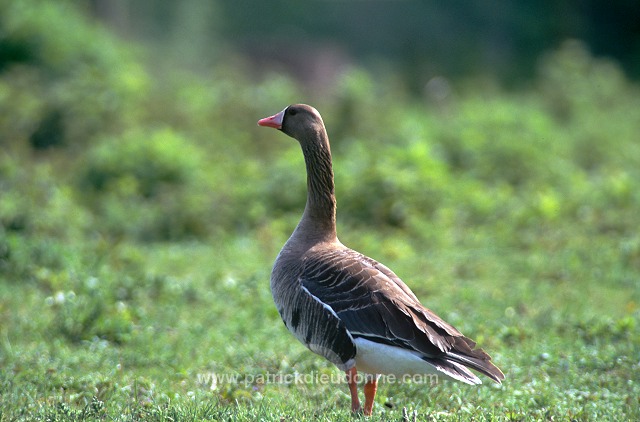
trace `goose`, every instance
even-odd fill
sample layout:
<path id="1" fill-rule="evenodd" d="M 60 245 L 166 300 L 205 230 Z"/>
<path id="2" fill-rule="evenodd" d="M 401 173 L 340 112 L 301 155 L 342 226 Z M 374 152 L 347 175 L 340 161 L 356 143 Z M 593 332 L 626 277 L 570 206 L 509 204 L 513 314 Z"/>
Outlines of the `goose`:
<path id="1" fill-rule="evenodd" d="M 301 220 L 279 253 L 272 268 L 270 287 L 278 312 L 289 331 L 311 351 L 326 358 L 345 373 L 351 400 L 351 412 L 372 415 L 379 377 L 383 375 L 401 376 L 424 374 L 437 374 L 472 385 L 481 384 L 481 380 L 468 369 L 473 369 L 499 383 L 505 378 L 503 372 L 491 362 L 491 357 L 458 330 L 422 305 L 410 288 L 391 270 L 384 265 L 342 244 L 336 235 L 336 202 L 333 171 L 329 140 L 322 117 L 314 107 L 294 103 L 275 115 L 258 120 L 258 125 L 277 129 L 296 139 L 301 146 L 307 170 L 307 199 Z M 357 382 L 364 382 L 364 409 L 360 405 Z"/>

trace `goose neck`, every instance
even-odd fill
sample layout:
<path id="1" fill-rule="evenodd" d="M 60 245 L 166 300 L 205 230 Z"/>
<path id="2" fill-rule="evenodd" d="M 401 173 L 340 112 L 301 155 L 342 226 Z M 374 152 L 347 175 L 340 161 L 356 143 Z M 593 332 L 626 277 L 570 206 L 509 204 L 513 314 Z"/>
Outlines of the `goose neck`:
<path id="1" fill-rule="evenodd" d="M 322 237 L 335 237 L 336 229 L 336 203 L 331 156 L 328 142 L 311 144 L 316 147 L 306 148 L 303 144 L 303 150 L 307 172 L 307 200 L 303 216 L 300 224 L 309 235 L 313 234 Z"/>

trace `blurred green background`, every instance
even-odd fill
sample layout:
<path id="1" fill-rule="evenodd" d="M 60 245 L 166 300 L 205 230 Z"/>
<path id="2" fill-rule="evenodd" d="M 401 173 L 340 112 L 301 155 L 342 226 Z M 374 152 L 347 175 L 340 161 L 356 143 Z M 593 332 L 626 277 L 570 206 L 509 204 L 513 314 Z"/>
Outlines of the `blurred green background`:
<path id="1" fill-rule="evenodd" d="M 272 2 L 54 1 L 1 2 L 0 79 L 3 198 L 0 214 L 5 232 L 27 234 L 34 230 L 96 232 L 148 240 L 205 238 L 219 231 L 251 230 L 290 213 L 296 215 L 304 201 L 304 184 L 298 183 L 295 146 L 255 127 L 255 119 L 293 102 L 312 102 L 325 116 L 340 164 L 338 188 L 345 199 L 341 215 L 354 223 L 409 227 L 415 219 L 452 209 L 469 221 L 486 223 L 500 212 L 522 223 L 575 216 L 592 218 L 600 207 L 604 218 L 613 204 L 624 207 L 636 205 L 638 98 L 637 78 L 640 55 L 637 7 L 633 2 L 613 2 L 604 9 L 599 2 L 529 4 L 449 3 L 445 6 L 419 1 Z"/>
<path id="2" fill-rule="evenodd" d="M 640 289 L 640 3 L 633 1 L 475 2 L 373 1 L 212 1 L 0 0 L 0 361 L 9 418 L 25 410 L 64 417 L 75 406 L 94 406 L 97 402 L 142 403 L 122 386 L 144 385 L 153 402 L 188 394 L 199 370 L 236 368 L 240 360 L 245 371 L 278 371 L 287 355 L 304 368 L 318 364 L 283 329 L 268 293 L 268 276 L 273 259 L 297 222 L 305 202 L 304 166 L 298 145 L 279 133 L 256 127 L 256 121 L 298 101 L 312 104 L 323 114 L 332 142 L 337 183 L 339 229 L 343 242 L 390 265 L 438 313 L 488 346 L 519 390 L 541 374 L 522 376 L 533 365 L 526 356 L 543 356 L 549 367 L 596 374 L 585 389 L 607 386 L 610 397 L 589 396 L 596 409 L 637 409 Z M 618 384 L 608 385 L 601 365 L 580 367 L 580 358 L 605 351 L 620 364 Z M 266 392 L 229 387 L 215 396 L 226 404 L 255 399 Z M 511 418 L 531 413 L 530 403 L 509 402 L 510 393 L 491 398 Z M 239 352 L 224 344 L 245 334 L 247 323 L 258 327 Z M 596 417 L 569 407 L 572 416 Z M 408 390 L 406 401 L 422 397 Z"/>

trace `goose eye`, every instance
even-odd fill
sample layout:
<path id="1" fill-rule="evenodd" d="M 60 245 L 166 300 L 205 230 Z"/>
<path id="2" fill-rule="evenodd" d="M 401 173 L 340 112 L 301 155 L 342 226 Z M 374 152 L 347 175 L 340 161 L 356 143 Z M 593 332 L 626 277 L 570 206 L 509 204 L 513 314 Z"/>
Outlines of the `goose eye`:
<path id="1" fill-rule="evenodd" d="M 296 115 L 298 111 L 295 109 L 290 109 L 289 111 L 289 115 L 294 116 Z"/>

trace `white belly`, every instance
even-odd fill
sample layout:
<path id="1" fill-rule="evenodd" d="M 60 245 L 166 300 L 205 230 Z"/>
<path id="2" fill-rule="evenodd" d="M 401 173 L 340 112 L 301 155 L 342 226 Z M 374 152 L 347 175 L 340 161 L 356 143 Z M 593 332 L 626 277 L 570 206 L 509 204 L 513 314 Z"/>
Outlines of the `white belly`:
<path id="1" fill-rule="evenodd" d="M 357 348 L 356 361 L 356 368 L 360 371 L 371 374 L 375 374 L 394 375 L 400 377 L 407 375 L 443 373 L 437 371 L 432 365 L 421 359 L 418 353 L 406 350 L 395 346 L 386 345 L 359 338 L 355 338 L 355 343 Z"/>

